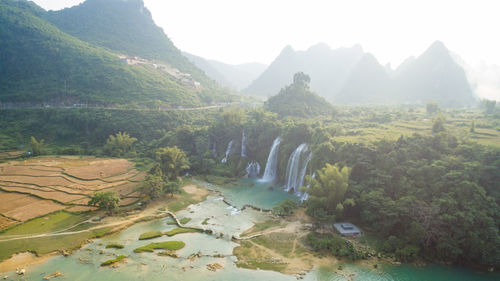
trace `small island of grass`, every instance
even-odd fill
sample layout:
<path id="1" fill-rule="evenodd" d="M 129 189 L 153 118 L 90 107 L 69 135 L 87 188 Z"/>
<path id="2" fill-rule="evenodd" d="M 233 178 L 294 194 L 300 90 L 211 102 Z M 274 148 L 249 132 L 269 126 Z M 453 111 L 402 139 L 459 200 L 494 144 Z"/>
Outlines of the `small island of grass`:
<path id="1" fill-rule="evenodd" d="M 119 256 L 114 259 L 108 260 L 102 263 L 101 262 L 101 266 L 108 266 L 119 262 L 126 258 L 126 256 L 122 255 Z"/>
<path id="2" fill-rule="evenodd" d="M 167 241 L 165 242 L 153 243 L 134 249 L 135 254 L 136 253 L 147 252 L 152 252 L 155 250 L 166 250 L 175 251 L 181 249 L 185 246 L 185 243 L 181 241 Z"/>
<path id="3" fill-rule="evenodd" d="M 168 237 L 173 236 L 178 234 L 187 233 L 191 233 L 200 232 L 202 231 L 198 229 L 190 228 L 179 227 L 165 233 Z"/>
<path id="4" fill-rule="evenodd" d="M 107 244 L 105 248 L 109 248 L 122 249 L 124 248 L 124 245 L 117 243 L 109 243 L 111 244 Z"/>
<path id="5" fill-rule="evenodd" d="M 139 240 L 146 240 L 155 238 L 163 236 L 163 233 L 160 231 L 150 231 L 152 232 L 147 232 L 140 235 Z"/>

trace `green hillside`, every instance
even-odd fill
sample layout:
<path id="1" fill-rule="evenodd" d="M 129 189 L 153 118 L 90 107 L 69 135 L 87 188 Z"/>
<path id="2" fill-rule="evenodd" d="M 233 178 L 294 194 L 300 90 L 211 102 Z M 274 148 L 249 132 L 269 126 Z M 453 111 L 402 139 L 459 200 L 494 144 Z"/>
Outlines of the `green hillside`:
<path id="1" fill-rule="evenodd" d="M 183 72 L 190 74 L 206 88 L 218 89 L 217 85 L 200 70 L 193 65 L 174 45 L 161 28 L 156 25 L 149 11 L 144 5 L 142 0 L 87 0 L 80 5 L 58 11 L 50 11 L 44 16 L 47 20 L 55 25 L 61 30 L 86 42 L 120 52 L 124 54 L 168 63 Z"/>
<path id="2" fill-rule="evenodd" d="M 312 117 L 322 115 L 327 115 L 331 113 L 333 108 L 324 98 L 320 97 L 311 91 L 309 88 L 310 77 L 302 72 L 299 72 L 294 75 L 292 84 L 287 86 L 281 90 L 279 94 L 272 97 L 265 103 L 265 108 L 270 111 L 277 113 L 281 117 L 291 116 L 302 117 Z"/>

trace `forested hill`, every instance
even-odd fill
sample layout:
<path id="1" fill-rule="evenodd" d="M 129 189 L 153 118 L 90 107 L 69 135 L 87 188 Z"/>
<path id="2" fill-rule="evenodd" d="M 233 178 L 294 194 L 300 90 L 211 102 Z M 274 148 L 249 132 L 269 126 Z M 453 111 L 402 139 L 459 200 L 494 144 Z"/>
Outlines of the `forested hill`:
<path id="1" fill-rule="evenodd" d="M 164 71 L 157 69 L 150 63 L 131 65 L 123 62 L 116 53 L 80 40 L 63 32 L 42 18 L 47 12 L 30 2 L 6 0 L 0 3 L 0 66 L 0 101 L 4 104 L 66 104 L 85 103 L 102 106 L 119 105 L 148 106 L 148 107 L 186 105 L 195 106 L 214 100 L 224 99 L 228 96 L 211 87 L 196 87 Z"/>
<path id="2" fill-rule="evenodd" d="M 143 0 L 86 0 L 83 4 L 57 11 L 49 11 L 44 17 L 63 31 L 84 41 L 110 49 L 118 51 L 124 54 L 167 63 L 183 72 L 191 74 L 194 78 L 205 86 L 216 88 L 215 83 L 185 57 L 174 45 L 161 28 L 156 25 L 149 10 L 144 5 Z"/>
<path id="3" fill-rule="evenodd" d="M 292 117 L 305 117 L 305 118 L 331 114 L 333 110 L 332 106 L 323 98 L 317 95 L 309 89 L 310 77 L 300 71 L 293 76 L 293 83 L 284 88 L 276 95 L 270 98 L 265 104 L 265 108 L 270 111 L 276 113 L 281 117 L 291 116 Z"/>

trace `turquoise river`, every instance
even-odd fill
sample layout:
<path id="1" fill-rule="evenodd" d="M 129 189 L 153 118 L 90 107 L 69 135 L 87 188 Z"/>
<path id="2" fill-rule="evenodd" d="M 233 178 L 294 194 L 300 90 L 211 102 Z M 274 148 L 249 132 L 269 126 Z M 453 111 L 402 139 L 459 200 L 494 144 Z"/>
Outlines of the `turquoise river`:
<path id="1" fill-rule="evenodd" d="M 270 185 L 258 181 L 245 179 L 231 186 L 223 187 L 209 185 L 205 187 L 218 191 L 218 195 L 210 196 L 203 202 L 193 205 L 177 213 L 178 218 L 188 217 L 192 219 L 187 225 L 213 229 L 214 234 L 192 233 L 181 234 L 170 238 L 166 236 L 146 241 L 138 241 L 139 234 L 154 230 L 167 231 L 176 227 L 167 223 L 172 219 L 166 218 L 136 224 L 125 230 L 100 239 L 96 239 L 68 257 L 57 256 L 38 266 L 31 266 L 25 276 L 18 276 L 13 272 L 5 274 L 9 280 L 43 280 L 44 276 L 59 270 L 63 275 L 53 280 L 87 281 L 91 280 L 98 281 L 159 280 L 182 281 L 236 281 L 257 280 L 288 281 L 297 280 L 295 276 L 286 275 L 271 271 L 242 269 L 235 266 L 236 257 L 232 255 L 233 249 L 239 245 L 230 240 L 232 236 L 238 236 L 256 222 L 266 220 L 269 214 L 249 208 L 240 209 L 247 204 L 262 208 L 269 209 L 287 198 L 295 198 L 277 187 L 270 189 Z M 433 265 L 418 267 L 408 265 L 396 266 L 386 266 L 375 271 L 353 264 L 343 264 L 345 270 L 351 273 L 348 278 L 320 268 L 315 268 L 305 275 L 303 280 L 318 281 L 343 280 L 399 280 L 403 281 L 442 280 L 500 280 L 500 275 L 484 273 L 462 268 Z M 169 240 L 185 241 L 186 246 L 178 252 L 179 258 L 159 256 L 154 253 L 134 253 L 132 249 L 154 242 L 168 241 Z M 99 266 L 102 262 L 113 258 L 118 255 L 127 255 L 126 261 L 115 268 Z M 112 242 L 124 244 L 124 249 L 105 249 L 105 245 Z M 206 264 L 219 263 L 224 267 L 216 271 L 208 270 Z M 201 257 L 194 259 L 187 258 L 194 253 L 200 253 Z M 233 205 L 228 207 L 227 202 Z"/>

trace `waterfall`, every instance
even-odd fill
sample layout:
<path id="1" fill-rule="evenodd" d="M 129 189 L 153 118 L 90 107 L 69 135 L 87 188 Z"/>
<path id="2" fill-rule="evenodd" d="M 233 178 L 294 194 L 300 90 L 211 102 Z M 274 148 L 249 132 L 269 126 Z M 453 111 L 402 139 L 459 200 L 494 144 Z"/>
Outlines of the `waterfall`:
<path id="1" fill-rule="evenodd" d="M 307 166 L 307 165 L 311 158 L 310 152 L 302 162 L 301 160 L 304 153 L 308 151 L 308 146 L 304 143 L 297 147 L 297 148 L 292 154 L 289 159 L 287 166 L 286 175 L 286 183 L 284 188 L 287 192 L 292 191 L 297 194 L 299 194 L 298 187 L 302 186 Z"/>
<path id="2" fill-rule="evenodd" d="M 248 165 L 246 169 L 247 175 L 247 177 L 252 178 L 258 177 L 260 173 L 261 168 L 259 163 L 255 161 L 251 161 L 253 162 L 248 163 Z"/>
<path id="3" fill-rule="evenodd" d="M 310 152 L 306 159 L 305 159 L 300 176 L 300 186 L 304 185 L 303 184 L 304 178 L 307 170 L 307 166 L 310 161 L 312 157 L 312 152 Z M 296 194 L 300 197 L 300 201 L 302 202 L 307 200 L 309 196 L 309 195 L 306 190 L 304 193 L 303 193 L 297 190 L 296 189 Z M 307 187 L 308 189 L 310 186 L 310 184 L 308 184 Z M 312 177 L 315 178 L 315 174 L 314 173 Z"/>
<path id="4" fill-rule="evenodd" d="M 230 154 L 233 142 L 233 140 L 231 140 L 228 144 L 225 154 L 225 156 L 221 161 L 221 163 L 226 163 Z"/>
<path id="5" fill-rule="evenodd" d="M 246 137 L 244 129 L 242 133 L 241 150 L 241 157 L 247 157 L 246 152 Z"/>
<path id="6" fill-rule="evenodd" d="M 270 150 L 270 152 L 267 160 L 265 169 L 262 181 L 268 182 L 272 182 L 276 179 L 277 169 L 278 160 L 277 162 L 278 149 L 281 141 L 281 137 L 277 137 L 274 141 Z"/>

